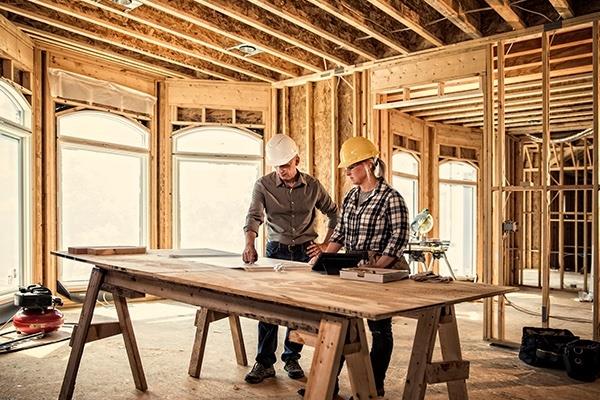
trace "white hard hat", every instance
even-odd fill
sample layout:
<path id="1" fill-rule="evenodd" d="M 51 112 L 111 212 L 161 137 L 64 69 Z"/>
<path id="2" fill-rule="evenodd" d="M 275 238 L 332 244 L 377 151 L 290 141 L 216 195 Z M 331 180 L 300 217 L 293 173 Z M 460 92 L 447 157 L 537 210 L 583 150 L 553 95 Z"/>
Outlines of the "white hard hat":
<path id="1" fill-rule="evenodd" d="M 294 157 L 298 155 L 298 148 L 295 142 L 289 136 L 282 134 L 275 134 L 268 142 L 266 146 L 266 161 L 268 165 L 275 166 L 284 165 L 291 161 Z"/>

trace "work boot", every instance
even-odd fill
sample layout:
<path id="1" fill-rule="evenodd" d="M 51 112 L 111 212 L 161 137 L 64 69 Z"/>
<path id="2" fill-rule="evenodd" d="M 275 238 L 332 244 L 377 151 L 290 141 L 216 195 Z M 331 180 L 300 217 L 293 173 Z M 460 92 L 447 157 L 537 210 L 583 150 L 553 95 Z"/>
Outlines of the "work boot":
<path id="1" fill-rule="evenodd" d="M 288 374 L 289 378 L 294 379 L 299 379 L 304 377 L 305 375 L 303 370 L 296 359 L 288 359 L 285 363 L 284 369 Z"/>
<path id="2" fill-rule="evenodd" d="M 245 381 L 251 384 L 256 384 L 262 382 L 264 379 L 276 376 L 275 375 L 275 371 L 272 365 L 270 366 L 266 366 L 260 363 L 261 362 L 256 362 L 253 367 L 251 371 L 245 376 Z"/>

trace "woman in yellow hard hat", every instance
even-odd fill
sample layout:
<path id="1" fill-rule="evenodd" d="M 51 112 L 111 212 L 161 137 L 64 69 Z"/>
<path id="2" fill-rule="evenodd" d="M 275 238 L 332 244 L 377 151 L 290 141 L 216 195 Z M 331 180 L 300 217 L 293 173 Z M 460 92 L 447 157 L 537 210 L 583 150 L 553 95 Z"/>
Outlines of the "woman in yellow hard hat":
<path id="1" fill-rule="evenodd" d="M 346 195 L 343 202 L 341 218 L 338 222 L 326 251 L 337 252 L 343 247 L 349 252 L 366 252 L 370 255 L 367 262 L 371 267 L 409 269 L 402 253 L 409 239 L 408 209 L 402 196 L 382 178 L 386 169 L 383 161 L 378 158 L 379 152 L 371 141 L 363 137 L 353 137 L 344 142 L 341 148 L 339 168 L 345 168 L 346 175 L 354 186 Z M 385 375 L 390 362 L 393 346 L 392 322 L 390 318 L 376 321 L 367 320 L 372 336 L 372 346 L 370 356 L 372 362 L 377 394 L 383 397 Z"/>

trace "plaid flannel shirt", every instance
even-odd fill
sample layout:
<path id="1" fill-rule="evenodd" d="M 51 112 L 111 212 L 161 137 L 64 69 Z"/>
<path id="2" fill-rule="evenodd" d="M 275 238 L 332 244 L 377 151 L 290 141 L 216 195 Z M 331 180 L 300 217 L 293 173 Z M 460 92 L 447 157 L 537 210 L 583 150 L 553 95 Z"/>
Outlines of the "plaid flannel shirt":
<path id="1" fill-rule="evenodd" d="M 379 184 L 359 207 L 358 203 L 360 187 L 353 187 L 344 198 L 341 218 L 338 222 L 330 241 L 343 245 L 347 251 L 372 251 L 379 254 L 400 258 L 409 238 L 408 209 L 402 196 L 381 178 Z"/>

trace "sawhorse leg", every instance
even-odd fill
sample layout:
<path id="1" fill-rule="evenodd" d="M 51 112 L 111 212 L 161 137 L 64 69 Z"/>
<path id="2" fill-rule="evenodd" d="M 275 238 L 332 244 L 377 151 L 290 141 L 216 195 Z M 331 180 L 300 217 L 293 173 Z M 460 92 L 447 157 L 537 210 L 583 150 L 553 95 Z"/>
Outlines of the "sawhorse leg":
<path id="1" fill-rule="evenodd" d="M 244 366 L 248 365 L 239 316 L 232 314 L 226 314 L 204 308 L 201 308 L 197 311 L 195 324 L 197 328 L 188 372 L 191 377 L 199 378 L 204 355 L 209 328 L 210 323 L 225 318 L 229 318 L 230 326 L 236 358 L 238 365 Z"/>
<path id="2" fill-rule="evenodd" d="M 315 347 L 315 350 L 305 392 L 304 399 L 332 399 L 342 353 L 345 357 L 354 399 L 364 399 L 377 398 L 373 374 L 365 332 L 363 320 L 356 318 L 349 321 L 345 319 L 324 318 L 321 322 L 318 334 L 300 330 L 290 331 L 290 340 L 299 343 Z"/>
<path id="3" fill-rule="evenodd" d="M 117 289 L 112 290 L 119 321 L 106 323 L 96 324 L 91 323 L 98 294 L 103 284 L 105 271 L 96 267 L 92 271 L 85 297 L 85 301 L 81 311 L 79 322 L 74 328 L 70 344 L 71 351 L 58 400 L 72 400 L 77 375 L 83 352 L 86 343 L 122 333 L 124 340 L 136 388 L 142 391 L 147 390 L 147 386 L 127 306 L 126 300 L 121 291 Z M 135 297 L 143 296 L 143 294 L 135 292 Z"/>
<path id="4" fill-rule="evenodd" d="M 419 313 L 417 327 L 402 400 L 421 400 L 425 398 L 425 392 L 428 384 L 441 383 L 447 383 L 449 400 L 468 400 L 466 381 L 469 375 L 469 361 L 462 361 L 458 332 L 455 315 L 454 306 L 446 306 L 425 310 Z M 443 362 L 432 362 L 432 356 L 438 332 L 439 334 Z"/>

